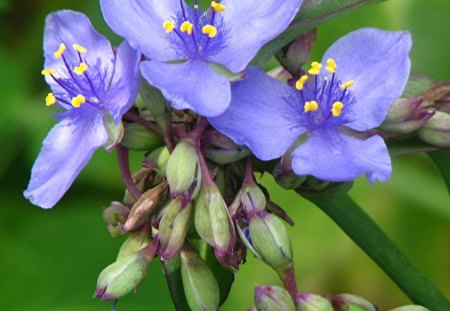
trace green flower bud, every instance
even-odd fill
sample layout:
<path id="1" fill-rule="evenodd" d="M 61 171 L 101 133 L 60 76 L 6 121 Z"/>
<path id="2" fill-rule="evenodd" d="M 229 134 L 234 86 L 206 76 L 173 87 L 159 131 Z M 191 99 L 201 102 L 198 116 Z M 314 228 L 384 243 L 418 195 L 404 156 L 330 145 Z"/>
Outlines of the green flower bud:
<path id="1" fill-rule="evenodd" d="M 292 311 L 296 310 L 294 304 L 290 295 L 286 290 L 280 287 L 274 286 L 259 286 L 255 288 L 255 301 L 256 307 L 258 311 Z"/>
<path id="2" fill-rule="evenodd" d="M 333 311 L 333 308 L 330 302 L 325 298 L 318 295 L 306 293 L 302 293 L 297 295 L 296 299 L 297 311 Z"/>
<path id="3" fill-rule="evenodd" d="M 189 228 L 189 224 L 192 208 L 191 201 L 185 206 L 183 206 L 182 200 L 177 198 L 169 202 L 169 203 L 165 208 L 159 227 L 159 234 L 161 246 L 161 258 L 164 260 L 168 260 L 177 254 L 183 245 Z"/>
<path id="4" fill-rule="evenodd" d="M 377 311 L 377 308 L 373 304 L 362 298 L 354 295 L 348 294 L 340 294 L 338 295 L 328 295 L 327 297 L 331 302 L 335 311 Z"/>
<path id="5" fill-rule="evenodd" d="M 430 310 L 422 306 L 416 305 L 406 305 L 408 306 L 404 306 L 400 307 L 390 310 L 391 311 L 430 311 Z"/>
<path id="6" fill-rule="evenodd" d="M 124 296 L 136 288 L 146 275 L 151 262 L 153 258 L 141 252 L 139 252 L 123 257 L 107 267 L 100 273 L 97 283 L 95 297 L 99 298 L 104 301 L 109 300 L 114 300 Z"/>
<path id="7" fill-rule="evenodd" d="M 129 213 L 129 209 L 126 206 L 119 202 L 113 201 L 110 206 L 104 209 L 103 212 L 103 218 L 106 224 L 115 225 L 121 224 L 125 223 L 127 217 Z"/>
<path id="8" fill-rule="evenodd" d="M 282 222 L 275 216 L 263 211 L 259 211 L 250 216 L 249 225 L 249 232 L 251 243 L 258 254 L 259 257 L 276 271 L 280 273 L 292 265 L 292 257 L 293 257 L 290 239 L 286 228 Z"/>
<path id="9" fill-rule="evenodd" d="M 160 134 L 140 124 L 136 123 L 124 123 L 124 135 L 121 142 L 122 145 L 131 150 L 139 151 L 143 151 L 152 150 L 164 144 L 164 141 Z"/>
<path id="10" fill-rule="evenodd" d="M 142 80 L 140 91 L 140 94 L 144 108 L 148 110 L 148 111 L 157 123 L 165 129 L 166 123 L 170 121 L 171 110 L 170 106 L 165 99 L 160 90 L 150 85 L 144 80 Z"/>
<path id="11" fill-rule="evenodd" d="M 256 183 L 249 184 L 245 184 L 242 189 L 241 200 L 242 207 L 244 208 L 247 213 L 251 213 L 256 210 L 263 211 L 266 209 L 266 203 L 267 205 L 266 197 L 264 193 Z"/>
<path id="12" fill-rule="evenodd" d="M 185 247 L 180 253 L 181 263 L 181 273 L 183 286 L 187 301 L 189 306 L 193 311 L 218 310 L 219 306 L 220 296 L 219 287 L 215 278 L 208 266 L 199 256 L 196 252 L 189 248 Z"/>
<path id="13" fill-rule="evenodd" d="M 137 252 L 148 245 L 151 241 L 151 239 L 149 233 L 144 230 L 145 231 L 140 231 L 132 234 L 127 238 L 121 246 L 121 247 L 117 256 L 117 260 L 118 260 L 132 254 Z"/>
<path id="14" fill-rule="evenodd" d="M 182 193 L 189 190 L 191 187 L 195 188 L 200 184 L 201 174 L 199 167 L 199 161 L 194 142 L 188 138 L 180 141 L 176 146 L 167 163 L 166 174 L 170 187 L 171 193 Z"/>
<path id="15" fill-rule="evenodd" d="M 195 202 L 195 227 L 200 237 L 216 250 L 218 257 L 223 257 L 234 247 L 234 243 L 232 235 L 234 231 L 232 222 L 228 212 L 227 206 L 221 194 L 215 185 L 211 186 L 203 185 Z"/>
<path id="16" fill-rule="evenodd" d="M 435 115 L 426 122 L 417 132 L 417 136 L 424 141 L 435 146 L 445 148 L 450 148 L 450 114 L 445 112 L 440 111 L 436 111 Z"/>
<path id="17" fill-rule="evenodd" d="M 209 130 L 204 132 L 203 136 L 205 140 L 205 143 L 202 149 L 206 157 L 212 161 L 219 164 L 227 164 L 238 161 L 250 155 L 251 151 L 245 146 L 237 145 L 234 141 L 215 130 Z"/>
<path id="18" fill-rule="evenodd" d="M 145 161 L 146 165 L 151 166 L 159 175 L 164 176 L 166 175 L 166 169 L 168 160 L 170 156 L 170 152 L 166 146 L 165 146 L 158 148 L 153 151 L 146 157 L 144 161 Z"/>

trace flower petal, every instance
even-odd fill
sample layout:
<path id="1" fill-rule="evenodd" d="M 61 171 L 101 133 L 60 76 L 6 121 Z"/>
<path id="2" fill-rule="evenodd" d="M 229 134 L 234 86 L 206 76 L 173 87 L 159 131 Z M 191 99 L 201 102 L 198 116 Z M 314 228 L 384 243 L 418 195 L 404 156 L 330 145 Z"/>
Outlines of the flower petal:
<path id="1" fill-rule="evenodd" d="M 27 190 L 24 191 L 24 196 L 31 201 L 32 204 L 37 205 L 43 208 L 51 208 L 58 202 L 71 185 L 81 170 L 87 163 L 91 157 L 94 151 L 105 143 L 107 139 L 107 134 L 102 122 L 101 114 L 98 113 L 84 119 L 70 120 L 66 119 L 57 124 L 49 133 L 43 143 L 43 146 L 35 163 L 32 170 L 31 177 Z"/>
<path id="2" fill-rule="evenodd" d="M 334 132 L 327 132 L 329 133 L 315 131 L 306 142 L 298 147 L 292 154 L 292 163 L 294 172 L 299 175 L 311 175 L 319 179 L 336 182 L 343 182 L 355 180 L 360 174 L 365 174 L 369 181 L 373 183 L 378 180 L 385 181 L 391 177 L 391 162 L 389 154 L 383 139 L 379 136 L 373 136 L 364 140 Z"/>
<path id="3" fill-rule="evenodd" d="M 175 52 L 171 47 L 164 29 L 162 25 L 166 21 L 175 16 L 180 9 L 180 2 L 177 0 L 132 0 L 128 1 L 118 0 L 101 0 L 100 2 L 103 15 L 107 23 L 114 32 L 127 39 L 133 47 L 138 47 L 148 58 L 163 62 L 179 59 Z"/>
<path id="4" fill-rule="evenodd" d="M 354 80 L 355 84 L 350 89 L 356 98 L 356 102 L 348 116 L 353 120 L 348 126 L 353 129 L 363 131 L 379 126 L 385 118 L 393 101 L 401 95 L 409 76 L 410 70 L 410 60 L 408 55 L 412 44 L 411 37 L 408 32 L 393 32 L 369 28 L 365 28 L 352 32 L 336 41 L 326 52 L 323 59 L 324 63 L 329 58 L 336 60 L 337 66 L 336 76 L 343 82 Z"/>
<path id="5" fill-rule="evenodd" d="M 210 61 L 222 64 L 235 73 L 242 71 L 263 45 L 281 33 L 289 24 L 295 16 L 304 0 L 280 0 L 264 1 L 252 0 L 248 1 L 236 0 L 225 0 L 221 2 L 225 7 L 225 11 L 220 13 L 223 17 L 224 25 L 229 31 L 226 38 L 226 46 L 218 53 L 210 57 Z"/>
<path id="6" fill-rule="evenodd" d="M 86 60 L 88 66 L 95 66 L 101 75 L 105 75 L 103 78 L 106 85 L 110 80 L 114 66 L 114 54 L 111 46 L 108 40 L 94 29 L 88 17 L 81 13 L 68 10 L 63 10 L 48 15 L 45 25 L 44 36 L 45 69 L 57 69 L 62 68 L 62 70 L 57 70 L 58 76 L 67 70 L 61 58 L 56 58 L 54 54 L 59 48 L 62 43 L 66 45 L 66 50 L 63 54 L 69 65 L 74 66 L 80 63 L 78 52 L 73 49 L 73 44 L 77 44 L 82 46 L 88 50 L 83 56 Z M 49 76 L 46 81 L 52 86 L 59 87 Z"/>
<path id="7" fill-rule="evenodd" d="M 154 61 L 146 61 L 141 64 L 141 71 L 145 79 L 152 85 L 160 89 L 167 100 L 171 101 L 173 107 L 179 110 L 186 109 L 191 109 L 201 115 L 206 117 L 220 115 L 228 106 L 231 99 L 230 85 L 228 79 L 222 76 L 210 69 L 207 63 L 199 61 L 190 61 L 180 64 L 167 64 Z"/>
<path id="8" fill-rule="evenodd" d="M 218 130 L 231 138 L 238 144 L 246 144 L 258 158 L 262 160 L 270 160 L 281 156 L 305 130 L 295 126 L 295 122 L 290 121 L 293 112 L 290 104 L 291 96 L 296 96 L 293 90 L 285 84 L 268 76 L 263 70 L 257 67 L 249 67 L 246 79 L 232 84 L 232 100 L 228 109 L 221 115 L 213 118 L 209 118 L 209 122 Z"/>
<path id="9" fill-rule="evenodd" d="M 140 75 L 139 71 L 140 53 L 131 47 L 125 40 L 119 47 L 116 54 L 116 59 L 113 77 L 109 88 L 105 105 L 108 111 L 113 117 L 116 123 L 120 122 L 122 115 L 129 110 L 134 103 L 138 93 L 140 84 Z"/>

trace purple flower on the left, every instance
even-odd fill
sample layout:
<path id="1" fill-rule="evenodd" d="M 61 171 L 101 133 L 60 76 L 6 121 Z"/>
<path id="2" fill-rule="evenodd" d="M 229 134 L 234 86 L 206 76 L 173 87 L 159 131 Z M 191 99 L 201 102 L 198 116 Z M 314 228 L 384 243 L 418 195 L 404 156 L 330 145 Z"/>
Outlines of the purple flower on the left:
<path id="1" fill-rule="evenodd" d="M 29 184 L 23 195 L 34 204 L 43 208 L 51 208 L 58 202 L 90 159 L 95 150 L 103 146 L 109 150 L 114 146 L 112 128 L 117 128 L 123 115 L 133 104 L 139 88 L 139 69 L 140 53 L 134 49 L 125 41 L 120 45 L 115 54 L 109 41 L 95 30 L 87 17 L 79 12 L 64 10 L 50 14 L 47 18 L 44 33 L 44 44 L 45 66 L 42 72 L 52 91 L 45 100 L 47 106 L 57 105 L 60 111 L 57 115 L 59 123 L 55 125 L 43 142 L 43 146 L 33 167 Z"/>

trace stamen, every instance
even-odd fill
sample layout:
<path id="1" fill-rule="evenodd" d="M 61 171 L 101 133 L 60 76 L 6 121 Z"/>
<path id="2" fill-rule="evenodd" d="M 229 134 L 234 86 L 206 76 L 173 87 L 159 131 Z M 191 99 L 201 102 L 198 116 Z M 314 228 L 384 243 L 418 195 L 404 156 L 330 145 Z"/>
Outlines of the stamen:
<path id="1" fill-rule="evenodd" d="M 163 26 L 163 29 L 164 27 L 166 33 L 170 33 L 174 30 L 175 26 L 175 24 L 173 22 L 169 21 L 165 21 L 162 26 Z"/>
<path id="2" fill-rule="evenodd" d="M 63 43 L 61 43 L 58 49 L 54 54 L 55 58 L 61 58 L 66 49 L 66 45 Z"/>
<path id="3" fill-rule="evenodd" d="M 333 116 L 335 117 L 339 117 L 341 115 L 342 111 L 343 107 L 344 109 L 344 104 L 342 102 L 338 101 L 334 103 L 333 104 L 331 111 Z"/>
<path id="4" fill-rule="evenodd" d="M 193 24 L 188 21 L 186 21 L 182 23 L 180 27 L 180 31 L 187 33 L 189 35 L 191 35 L 193 30 Z"/>
<path id="5" fill-rule="evenodd" d="M 56 98 L 53 93 L 48 93 L 48 94 L 45 99 L 45 102 L 46 106 L 51 106 L 55 104 L 56 102 Z"/>
<path id="6" fill-rule="evenodd" d="M 309 70 L 308 71 L 309 74 L 314 75 L 319 75 L 320 71 L 322 67 L 322 66 L 323 65 L 318 62 L 313 62 L 311 65 L 311 69 Z"/>
<path id="7" fill-rule="evenodd" d="M 319 107 L 317 102 L 315 101 L 311 101 L 309 102 L 305 102 L 304 107 L 304 111 L 305 113 L 313 111 L 313 112 L 318 110 Z"/>
<path id="8" fill-rule="evenodd" d="M 81 104 L 85 103 L 86 102 L 86 98 L 82 95 L 77 95 L 76 97 L 72 98 L 71 103 L 73 107 L 78 108 L 82 105 Z"/>
<path id="9" fill-rule="evenodd" d="M 45 69 L 41 71 L 41 74 L 45 76 L 47 75 L 51 75 L 56 73 L 56 70 L 54 69 Z"/>
<path id="10" fill-rule="evenodd" d="M 340 84 L 340 88 L 344 90 L 349 88 L 353 86 L 354 84 L 354 80 L 351 80 L 347 82 L 341 85 Z"/>
<path id="11" fill-rule="evenodd" d="M 74 73 L 78 74 L 76 75 L 81 75 L 88 70 L 88 65 L 87 67 L 86 63 L 81 63 L 80 65 L 74 68 Z"/>
<path id="12" fill-rule="evenodd" d="M 78 44 L 73 44 L 72 46 L 74 50 L 80 53 L 85 53 L 87 52 L 87 48 L 84 47 Z"/>
<path id="13" fill-rule="evenodd" d="M 327 65 L 326 70 L 330 72 L 331 73 L 335 73 L 336 71 L 337 66 L 334 60 L 330 58 L 327 61 Z"/>
<path id="14" fill-rule="evenodd" d="M 208 24 L 209 25 L 205 25 L 202 29 L 203 34 L 207 34 L 209 37 L 210 38 L 214 38 L 217 34 L 217 28 L 213 26 Z"/>
<path id="15" fill-rule="evenodd" d="M 211 7 L 213 8 L 215 12 L 221 12 L 225 11 L 225 6 L 221 4 L 216 2 L 217 1 L 212 1 L 211 3 Z"/>
<path id="16" fill-rule="evenodd" d="M 305 82 L 307 81 L 308 77 L 307 75 L 304 75 L 300 77 L 296 83 L 296 89 L 299 90 L 303 90 Z"/>

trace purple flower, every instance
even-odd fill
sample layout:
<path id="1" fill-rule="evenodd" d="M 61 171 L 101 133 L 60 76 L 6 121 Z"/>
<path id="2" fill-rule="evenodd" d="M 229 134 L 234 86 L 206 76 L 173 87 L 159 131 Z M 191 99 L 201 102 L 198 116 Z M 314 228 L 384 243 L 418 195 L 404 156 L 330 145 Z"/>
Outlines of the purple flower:
<path id="1" fill-rule="evenodd" d="M 164 95 L 176 109 L 191 109 L 204 116 L 217 116 L 227 108 L 231 99 L 230 84 L 228 78 L 218 72 L 238 73 L 243 70 L 263 45 L 283 31 L 294 17 L 303 0 L 274 0 L 246 1 L 236 0 L 212 1 L 210 7 L 203 12 L 196 0 L 193 6 L 188 6 L 184 0 L 132 0 L 128 1 L 116 0 L 100 0 L 102 10 L 106 21 L 115 32 L 129 40 L 130 44 L 139 47 L 150 60 L 142 63 L 141 72 L 148 82 L 161 90 Z"/>
<path id="2" fill-rule="evenodd" d="M 52 90 L 46 98 L 46 106 L 57 105 L 61 111 L 57 116 L 60 121 L 50 132 L 44 141 L 43 146 L 33 167 L 30 182 L 24 194 L 33 204 L 46 208 L 52 208 L 68 189 L 81 170 L 87 163 L 96 149 L 108 145 L 110 128 L 117 127 L 123 114 L 131 107 L 137 95 L 139 84 L 139 53 L 133 49 L 125 42 L 119 46 L 116 55 L 107 39 L 97 33 L 86 16 L 80 13 L 71 11 L 59 11 L 48 16 L 45 27 L 44 40 L 45 68 L 42 72 Z"/>
<path id="3" fill-rule="evenodd" d="M 246 144 L 259 159 L 270 160 L 281 156 L 287 151 L 291 152 L 293 171 L 299 175 L 311 175 L 323 180 L 334 181 L 351 181 L 363 173 L 371 182 L 387 180 L 391 174 L 391 161 L 383 139 L 376 134 L 366 139 L 361 138 L 360 132 L 372 129 L 380 125 L 386 116 L 393 100 L 400 96 L 409 76 L 410 62 L 408 55 L 411 47 L 411 38 L 408 32 L 390 32 L 369 28 L 365 28 L 351 33 L 341 38 L 328 49 L 323 58 L 322 64 L 314 62 L 309 72 L 298 80 L 294 89 L 279 81 L 269 77 L 260 69 L 254 67 L 247 70 L 248 79 L 235 83 L 232 88 L 233 99 L 229 108 L 223 115 L 208 119 L 214 127 L 240 144 Z"/>

